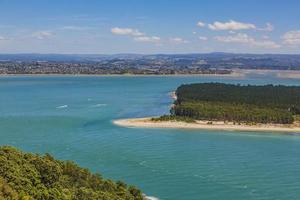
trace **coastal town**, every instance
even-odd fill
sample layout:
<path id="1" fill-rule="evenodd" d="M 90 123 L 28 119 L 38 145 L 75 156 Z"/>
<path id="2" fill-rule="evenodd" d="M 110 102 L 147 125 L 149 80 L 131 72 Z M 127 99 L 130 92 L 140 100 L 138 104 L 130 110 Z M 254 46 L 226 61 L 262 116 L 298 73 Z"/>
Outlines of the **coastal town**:
<path id="1" fill-rule="evenodd" d="M 239 54 L 217 53 L 210 53 L 206 54 L 158 54 L 154 55 L 132 54 L 101 55 L 79 54 L 69 55 L 71 54 L 63 54 L 59 55 L 55 54 L 0 54 L 0 74 L 84 74 L 105 75 L 112 74 L 121 75 L 125 74 L 142 75 L 169 75 L 192 74 L 212 74 L 225 75 L 232 74 L 235 69 L 244 70 L 291 70 L 295 71 L 300 70 L 300 56 L 296 55 L 277 55 Z"/>
<path id="2" fill-rule="evenodd" d="M 122 61 L 114 63 L 88 63 L 58 62 L 0 62 L 0 74 L 72 74 L 101 75 L 115 74 L 116 75 L 130 74 L 137 75 L 164 75 L 187 74 L 229 74 L 233 71 L 222 69 L 212 69 L 205 67 L 191 67 L 187 66 L 178 68 L 173 66 L 158 65 L 152 66 L 147 66 L 135 64 L 129 65 L 122 65 Z"/>

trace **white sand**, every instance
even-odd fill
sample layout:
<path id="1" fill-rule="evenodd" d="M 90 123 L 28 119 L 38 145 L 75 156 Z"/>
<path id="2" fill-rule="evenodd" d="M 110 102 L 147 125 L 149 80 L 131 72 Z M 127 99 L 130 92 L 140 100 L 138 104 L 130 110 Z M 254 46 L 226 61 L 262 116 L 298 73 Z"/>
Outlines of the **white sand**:
<path id="1" fill-rule="evenodd" d="M 300 71 L 292 71 L 288 70 L 286 71 L 282 71 L 277 74 L 278 77 L 281 78 L 287 78 L 296 79 L 300 79 Z"/>
<path id="2" fill-rule="evenodd" d="M 175 121 L 152 121 L 151 118 L 137 118 L 133 119 L 122 119 L 113 121 L 113 123 L 119 126 L 129 127 L 152 128 L 168 128 L 191 129 L 198 129 L 217 130 L 240 131 L 246 131 L 269 132 L 289 132 L 300 133 L 300 125 L 298 124 L 287 125 L 275 124 L 266 124 L 250 125 L 242 124 L 240 125 L 231 123 L 217 122 L 213 122 L 213 124 L 208 124 L 207 125 L 208 121 L 198 121 L 195 123 L 190 123 Z"/>

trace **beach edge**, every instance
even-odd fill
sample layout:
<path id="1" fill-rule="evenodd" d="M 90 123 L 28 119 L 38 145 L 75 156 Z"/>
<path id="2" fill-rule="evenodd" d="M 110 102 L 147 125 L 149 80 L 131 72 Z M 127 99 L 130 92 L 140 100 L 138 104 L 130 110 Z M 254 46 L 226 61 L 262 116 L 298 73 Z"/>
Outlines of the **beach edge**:
<path id="1" fill-rule="evenodd" d="M 139 118 L 117 119 L 112 121 L 115 125 L 123 127 L 134 128 L 155 128 L 178 129 L 184 129 L 207 130 L 212 130 L 235 131 L 259 132 L 261 132 L 296 133 L 300 133 L 300 127 L 292 125 L 270 124 L 249 125 L 241 124 L 243 125 L 230 124 L 226 124 L 223 122 L 213 122 L 213 124 L 207 124 L 207 121 L 198 121 L 194 123 L 191 123 L 179 121 L 151 121 L 152 117 L 146 117 L 144 118 Z"/>

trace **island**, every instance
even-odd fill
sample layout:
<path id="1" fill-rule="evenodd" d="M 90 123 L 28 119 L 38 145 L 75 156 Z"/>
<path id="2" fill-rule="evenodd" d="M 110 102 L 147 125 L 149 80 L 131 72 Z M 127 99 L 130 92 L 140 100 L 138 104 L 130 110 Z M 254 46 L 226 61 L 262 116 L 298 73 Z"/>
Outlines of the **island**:
<path id="1" fill-rule="evenodd" d="M 293 132 L 300 133 L 300 86 L 270 85 L 239 85 L 220 83 L 198 83 L 194 84 L 181 85 L 172 95 L 174 99 L 174 103 L 171 107 L 169 115 L 165 115 L 158 117 L 154 117 L 134 119 L 127 119 L 115 120 L 114 123 L 121 126 L 138 127 L 169 128 L 213 129 L 222 130 L 252 131 L 287 132 Z"/>
<path id="2" fill-rule="evenodd" d="M 114 181 L 102 178 L 100 174 L 92 174 L 89 170 L 80 167 L 71 161 L 60 161 L 55 159 L 49 154 L 42 156 L 30 153 L 26 153 L 9 146 L 2 146 L 0 149 L 0 199 L 13 200 L 31 200 L 35 199 L 52 200 L 56 199 L 75 200 L 109 200 L 107 199 L 118 200 L 124 199 L 129 200 L 144 200 L 148 199 L 140 190 L 133 186 L 129 186 L 121 181 Z"/>

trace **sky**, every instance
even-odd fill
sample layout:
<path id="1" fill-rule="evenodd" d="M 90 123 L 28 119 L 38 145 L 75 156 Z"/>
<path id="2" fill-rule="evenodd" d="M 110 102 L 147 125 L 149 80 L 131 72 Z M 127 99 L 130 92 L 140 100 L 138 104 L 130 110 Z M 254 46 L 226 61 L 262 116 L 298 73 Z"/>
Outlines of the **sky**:
<path id="1" fill-rule="evenodd" d="M 178 53 L 198 53 L 221 52 L 244 53 L 269 53 L 300 54 L 300 0 L 294 0 L 154 0 L 0 0 L 0 53 L 56 53 L 79 54 L 109 54 L 128 53 L 151 54 L 163 53 L 167 54 Z"/>

